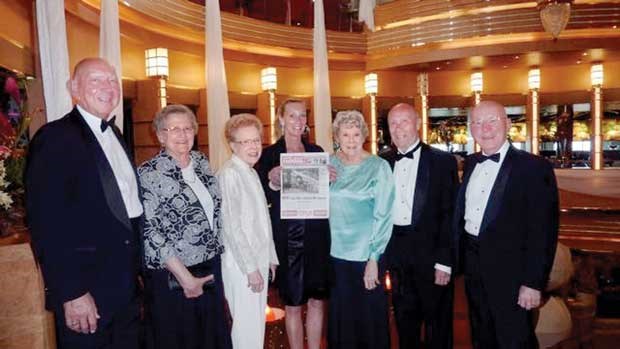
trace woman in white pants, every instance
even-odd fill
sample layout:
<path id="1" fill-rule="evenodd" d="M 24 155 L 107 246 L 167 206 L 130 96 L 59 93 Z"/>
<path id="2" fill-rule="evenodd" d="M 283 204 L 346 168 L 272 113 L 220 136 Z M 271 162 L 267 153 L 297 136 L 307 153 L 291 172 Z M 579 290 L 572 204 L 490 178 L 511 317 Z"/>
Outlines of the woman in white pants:
<path id="1" fill-rule="evenodd" d="M 247 114 L 238 114 L 227 121 L 225 128 L 225 135 L 233 152 L 232 157 L 223 165 L 218 174 L 222 195 L 222 215 L 225 252 L 222 256 L 222 270 L 225 294 L 233 320 L 233 324 L 231 333 L 233 348 L 240 349 L 263 348 L 265 328 L 265 311 L 267 296 L 267 284 L 270 270 L 274 279 L 278 262 L 272 235 L 272 230 L 265 196 L 258 176 L 253 167 L 260 157 L 262 149 L 262 125 L 255 115 Z"/>

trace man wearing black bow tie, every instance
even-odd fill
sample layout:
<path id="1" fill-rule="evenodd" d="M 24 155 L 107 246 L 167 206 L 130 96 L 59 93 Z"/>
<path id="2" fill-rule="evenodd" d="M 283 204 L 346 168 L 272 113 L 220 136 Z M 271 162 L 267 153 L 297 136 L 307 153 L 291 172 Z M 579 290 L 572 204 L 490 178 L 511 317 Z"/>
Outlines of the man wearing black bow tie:
<path id="1" fill-rule="evenodd" d="M 402 103 L 393 107 L 388 114 L 388 124 L 394 147 L 382 155 L 390 164 L 393 170 L 396 184 L 396 200 L 393 213 L 394 221 L 393 233 L 385 253 L 392 282 L 392 296 L 399 339 L 400 348 L 421 348 L 421 323 L 425 324 L 425 348 L 452 348 L 452 320 L 453 288 L 451 278 L 454 251 L 451 230 L 454 197 L 458 183 L 456 160 L 451 154 L 432 148 L 420 141 L 418 134 L 421 122 L 412 105 Z"/>
<path id="2" fill-rule="evenodd" d="M 136 298 L 136 283 L 139 264 L 140 238 L 139 231 L 143 208 L 140 201 L 134 166 L 110 114 L 119 102 L 120 90 L 119 81 L 113 68 L 103 60 L 90 57 L 78 63 L 68 87 L 77 104 L 71 112 L 60 119 L 44 125 L 31 141 L 26 177 L 28 219 L 34 250 L 41 267 L 45 283 L 47 308 L 55 313 L 58 348 L 138 348 L 138 304 Z"/>
<path id="3" fill-rule="evenodd" d="M 558 194 L 555 176 L 551 165 L 544 159 L 513 147 L 507 140 L 507 134 L 511 124 L 502 105 L 491 101 L 483 101 L 472 110 L 470 118 L 471 133 L 483 152 L 470 155 L 465 161 L 463 183 L 460 188 L 455 209 L 455 228 L 457 240 L 461 242 L 466 291 L 468 297 L 473 346 L 480 349 L 533 348 L 537 347 L 531 315 L 531 310 L 540 305 L 541 291 L 545 288 L 555 252 L 558 229 Z"/>

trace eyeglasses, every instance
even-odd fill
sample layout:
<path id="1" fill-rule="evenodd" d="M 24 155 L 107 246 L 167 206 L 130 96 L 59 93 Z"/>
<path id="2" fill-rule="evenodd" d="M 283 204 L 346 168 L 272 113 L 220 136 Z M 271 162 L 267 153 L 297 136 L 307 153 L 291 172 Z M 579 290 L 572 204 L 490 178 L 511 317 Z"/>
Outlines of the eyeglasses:
<path id="1" fill-rule="evenodd" d="M 482 127 L 483 125 L 496 126 L 497 124 L 500 120 L 500 116 L 493 116 L 493 117 L 483 120 L 472 121 L 470 122 L 470 126 L 475 127 Z"/>
<path id="2" fill-rule="evenodd" d="M 243 146 L 251 146 L 249 145 L 259 146 L 262 144 L 262 140 L 259 138 L 254 138 L 256 139 L 251 139 L 240 141 L 234 141 L 234 143 L 237 143 L 242 145 Z"/>
<path id="3" fill-rule="evenodd" d="M 179 127 L 171 127 L 169 128 L 162 128 L 162 130 L 167 132 L 173 135 L 174 136 L 180 136 L 186 134 L 184 135 L 194 134 L 195 131 L 193 127 L 187 127 L 183 128 Z"/>

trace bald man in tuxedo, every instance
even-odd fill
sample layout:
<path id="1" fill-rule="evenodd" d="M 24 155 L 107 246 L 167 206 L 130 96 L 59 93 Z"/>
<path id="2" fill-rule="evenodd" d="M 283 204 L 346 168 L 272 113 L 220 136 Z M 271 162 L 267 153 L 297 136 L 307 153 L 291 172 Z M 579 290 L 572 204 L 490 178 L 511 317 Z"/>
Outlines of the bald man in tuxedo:
<path id="1" fill-rule="evenodd" d="M 424 323 L 425 333 L 424 338 L 425 348 L 444 349 L 452 348 L 452 332 L 453 284 L 451 280 L 454 252 L 451 227 L 452 223 L 454 199 L 458 183 L 456 158 L 452 155 L 431 147 L 421 141 L 418 134 L 422 122 L 412 105 L 403 103 L 393 106 L 388 115 L 388 125 L 394 147 L 380 155 L 388 161 L 393 170 L 396 186 L 396 198 L 393 213 L 394 229 L 385 254 L 392 281 L 392 296 L 400 348 L 421 348 L 421 328 Z"/>
<path id="2" fill-rule="evenodd" d="M 30 145 L 26 179 L 26 199 L 29 225 L 34 250 L 41 267 L 46 289 L 46 305 L 55 315 L 58 349 L 85 349 L 92 348 L 133 349 L 139 347 L 139 307 L 136 295 L 141 246 L 140 231 L 143 209 L 140 199 L 135 169 L 128 151 L 111 114 L 120 101 L 120 83 L 114 68 L 104 60 L 97 58 L 86 58 L 78 63 L 68 86 L 77 105 L 64 117 L 46 124 L 37 132 Z"/>
<path id="3" fill-rule="evenodd" d="M 507 139 L 507 134 L 511 124 L 502 105 L 492 101 L 483 101 L 472 110 L 470 121 L 471 132 L 482 151 L 466 157 L 462 184 L 458 193 L 455 211 L 455 238 L 461 242 L 466 291 L 468 300 L 473 346 L 478 349 L 537 348 L 531 310 L 540 306 L 541 292 L 545 287 L 553 261 L 557 242 L 559 209 L 556 179 L 551 164 L 544 159 L 513 147 Z"/>

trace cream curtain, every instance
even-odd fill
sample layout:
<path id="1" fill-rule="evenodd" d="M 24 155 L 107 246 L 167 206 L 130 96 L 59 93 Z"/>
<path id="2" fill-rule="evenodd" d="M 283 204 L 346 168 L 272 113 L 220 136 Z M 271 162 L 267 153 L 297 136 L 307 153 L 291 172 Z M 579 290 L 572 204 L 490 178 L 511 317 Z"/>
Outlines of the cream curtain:
<path id="1" fill-rule="evenodd" d="M 36 15 L 37 23 L 39 52 L 41 65 L 43 86 L 47 121 L 52 121 L 62 117 L 72 109 L 72 102 L 69 91 L 67 87 L 67 83 L 70 77 L 66 32 L 66 26 L 64 8 L 64 0 L 36 0 Z"/>
<path id="2" fill-rule="evenodd" d="M 370 31 L 374 31 L 375 28 L 374 23 L 374 9 L 376 5 L 376 0 L 360 0 L 359 4 L 358 15 L 358 20 L 361 22 L 365 22 Z"/>
<path id="3" fill-rule="evenodd" d="M 109 62 L 115 69 L 118 76 L 119 82 L 121 89 L 120 103 L 111 115 L 116 115 L 116 124 L 122 132 L 123 130 L 123 108 L 122 85 L 122 74 L 121 55 L 118 1 L 113 1 L 105 0 L 101 2 L 99 56 Z"/>
<path id="4" fill-rule="evenodd" d="M 314 5 L 314 20 L 313 43 L 314 65 L 314 91 L 313 108 L 315 129 L 316 143 L 323 147 L 324 151 L 331 152 L 333 148 L 332 144 L 331 121 L 331 106 L 328 62 L 324 16 L 323 0 L 315 0 Z"/>
<path id="5" fill-rule="evenodd" d="M 206 75 L 206 81 L 208 124 L 209 150 L 209 160 L 212 167 L 217 170 L 228 158 L 230 153 L 224 138 L 224 127 L 226 122 L 230 117 L 230 110 L 227 89 L 227 85 L 223 54 L 223 50 L 220 9 L 218 0 L 205 0 L 205 11 L 206 51 L 205 55 Z"/>

